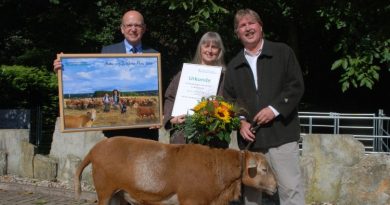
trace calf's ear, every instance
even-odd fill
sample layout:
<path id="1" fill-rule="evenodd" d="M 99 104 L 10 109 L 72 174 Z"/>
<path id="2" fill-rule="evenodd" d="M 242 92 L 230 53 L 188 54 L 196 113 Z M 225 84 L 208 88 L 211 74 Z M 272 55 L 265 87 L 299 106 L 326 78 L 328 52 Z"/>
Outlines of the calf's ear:
<path id="1" fill-rule="evenodd" d="M 257 174 L 257 164 L 255 160 L 251 159 L 250 159 L 247 166 L 248 172 L 249 177 L 254 178 Z"/>

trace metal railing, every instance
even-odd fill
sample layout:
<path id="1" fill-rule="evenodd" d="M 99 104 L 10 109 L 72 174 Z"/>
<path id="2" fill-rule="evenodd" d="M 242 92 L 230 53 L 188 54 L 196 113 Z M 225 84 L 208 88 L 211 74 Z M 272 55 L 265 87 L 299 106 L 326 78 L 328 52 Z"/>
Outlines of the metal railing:
<path id="1" fill-rule="evenodd" d="M 378 115 L 372 113 L 364 114 L 324 112 L 299 112 L 300 123 L 301 127 L 301 135 L 316 133 L 327 134 L 351 134 L 355 138 L 363 143 L 366 153 L 390 153 L 390 117 L 386 117 L 382 110 L 379 110 Z"/>

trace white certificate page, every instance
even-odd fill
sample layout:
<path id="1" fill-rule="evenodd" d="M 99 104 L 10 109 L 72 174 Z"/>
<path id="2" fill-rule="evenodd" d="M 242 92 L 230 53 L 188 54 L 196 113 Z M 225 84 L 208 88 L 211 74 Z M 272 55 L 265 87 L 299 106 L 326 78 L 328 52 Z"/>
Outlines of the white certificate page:
<path id="1" fill-rule="evenodd" d="M 222 70 L 222 66 L 209 66 L 205 65 L 184 63 L 182 70 L 179 84 L 176 96 L 172 113 L 172 116 L 176 116 L 184 114 L 191 114 L 193 113 L 192 109 L 199 103 L 202 97 L 207 97 L 218 94 L 217 93 Z"/>

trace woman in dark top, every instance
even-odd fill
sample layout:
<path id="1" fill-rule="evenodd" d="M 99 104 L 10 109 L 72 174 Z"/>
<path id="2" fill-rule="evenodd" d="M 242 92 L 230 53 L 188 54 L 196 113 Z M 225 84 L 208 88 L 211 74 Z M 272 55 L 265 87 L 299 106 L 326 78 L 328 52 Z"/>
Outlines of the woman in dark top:
<path id="1" fill-rule="evenodd" d="M 197 64 L 207 65 L 214 66 L 222 66 L 224 72 L 225 68 L 224 57 L 224 53 L 225 51 L 222 40 L 219 34 L 215 32 L 208 32 L 203 35 L 198 44 L 196 52 L 192 61 L 192 63 Z M 181 72 L 177 73 L 170 83 L 165 93 L 164 110 L 164 116 L 163 125 L 167 130 L 171 129 L 173 125 L 178 124 L 184 123 L 185 119 L 185 115 L 173 116 L 172 115 L 173 106 L 175 101 L 177 91 L 181 74 Z M 186 142 L 184 136 L 184 132 L 175 130 L 171 134 L 171 138 L 170 143 L 179 144 L 183 144 Z M 223 74 L 222 74 L 218 89 L 217 95 L 222 95 L 223 79 Z"/>

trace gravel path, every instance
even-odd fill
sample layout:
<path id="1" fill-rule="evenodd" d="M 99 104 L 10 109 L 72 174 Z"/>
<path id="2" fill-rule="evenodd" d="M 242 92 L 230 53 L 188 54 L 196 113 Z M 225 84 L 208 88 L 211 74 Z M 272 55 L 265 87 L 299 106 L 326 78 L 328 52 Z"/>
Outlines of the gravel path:
<path id="1" fill-rule="evenodd" d="M 83 192 L 80 200 L 75 200 L 74 197 L 73 185 L 63 182 L 57 182 L 27 178 L 18 177 L 9 175 L 5 175 L 0 177 L 0 205 L 26 205 L 30 204 L 35 205 L 96 205 L 96 194 L 91 186 L 82 185 Z"/>
<path id="2" fill-rule="evenodd" d="M 96 194 L 93 186 L 87 185 L 82 182 L 82 193 L 80 201 L 75 201 L 74 199 L 73 185 L 65 182 L 42 180 L 20 177 L 9 175 L 0 176 L 0 205 L 10 205 L 9 200 L 12 200 L 12 205 L 26 204 L 59 205 L 92 205 L 96 204 Z M 320 202 L 316 203 L 305 204 L 307 205 L 333 205 L 332 203 L 326 202 Z"/>
<path id="3" fill-rule="evenodd" d="M 52 181 L 35 179 L 29 178 L 19 177 L 12 175 L 4 175 L 0 176 L 0 182 L 7 183 L 15 183 L 25 185 L 31 185 L 40 187 L 57 188 L 65 189 L 71 191 L 73 191 L 73 184 L 67 183 L 68 182 Z M 95 191 L 94 187 L 81 182 L 82 190 L 84 191 L 95 192 Z"/>

